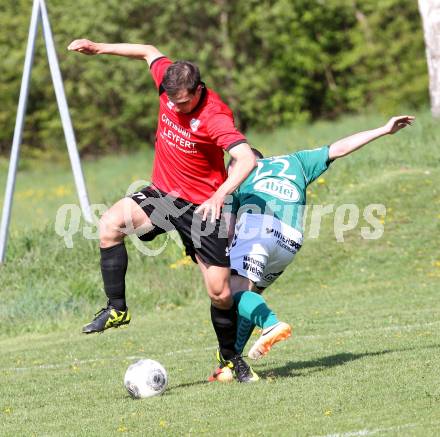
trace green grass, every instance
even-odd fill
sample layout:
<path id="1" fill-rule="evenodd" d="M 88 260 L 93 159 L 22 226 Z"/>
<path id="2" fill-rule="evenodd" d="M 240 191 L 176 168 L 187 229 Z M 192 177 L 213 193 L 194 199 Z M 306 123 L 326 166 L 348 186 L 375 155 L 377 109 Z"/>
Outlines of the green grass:
<path id="1" fill-rule="evenodd" d="M 44 228 L 48 224 L 53 225 L 58 208 L 65 203 L 78 203 L 74 180 L 66 150 L 66 162 L 57 164 L 46 162 L 24 160 L 24 169 L 18 172 L 11 220 L 11 232 L 17 236 L 25 230 Z M 134 181 L 144 179 L 148 180 L 152 168 L 153 150 L 147 150 L 134 155 L 110 156 L 84 163 L 83 170 L 88 190 L 90 203 L 98 204 L 103 203 L 109 206 L 114 202 L 125 195 L 130 184 Z M 6 183 L 7 163 L 3 158 L 0 162 L 0 198 L 3 203 L 4 188 Z"/>
<path id="2" fill-rule="evenodd" d="M 361 211 L 370 203 L 383 203 L 387 208 L 382 239 L 365 241 L 360 234 L 364 219 L 338 243 L 334 235 L 332 214 L 323 218 L 319 238 L 308 238 L 293 264 L 265 295 L 280 317 L 294 325 L 294 336 L 254 367 L 263 379 L 256 385 L 210 385 L 204 382 L 213 367 L 215 342 L 209 318 L 209 304 L 196 266 L 181 264 L 182 250 L 172 242 L 160 257 L 144 257 L 128 242 L 130 262 L 127 278 L 128 299 L 134 322 L 129 327 L 94 336 L 82 336 L 79 329 L 104 302 L 100 275 L 97 242 L 85 240 L 79 233 L 68 250 L 54 230 L 55 211 L 64 202 L 75 202 L 73 183 L 67 166 L 35 168 L 31 165 L 18 176 L 17 194 L 30 188 L 43 191 L 40 196 L 24 195 L 15 199 L 7 263 L 1 267 L 0 336 L 0 435 L 192 435 L 363 435 L 436 436 L 440 427 L 439 351 L 440 345 L 440 305 L 438 295 L 440 279 L 440 153 L 438 148 L 440 129 L 426 113 L 420 114 L 414 128 L 375 142 L 356 154 L 334 163 L 324 179 L 310 187 L 309 199 L 316 205 L 355 203 Z M 252 143 L 269 154 L 317 146 L 356 131 L 378 125 L 383 120 L 376 115 L 281 129 L 269 134 L 249 133 Z M 124 194 L 131 180 L 149 176 L 151 152 L 130 156 L 110 157 L 84 165 L 92 202 L 109 204 Z M 138 401 L 130 400 L 122 384 L 125 368 L 139 356 L 157 359 L 169 370 L 169 388 L 162 397 Z M 72 192 L 51 191 L 61 186 Z M 5 175 L 1 171 L 0 182 L 4 185 Z"/>
<path id="3" fill-rule="evenodd" d="M 315 306 L 320 312 L 297 305 L 283 311 L 284 318 L 296 322 L 296 336 L 273 351 L 271 356 L 255 366 L 263 380 L 256 385 L 208 385 L 204 381 L 212 365 L 212 339 L 205 304 L 200 303 L 178 310 L 154 313 L 146 317 L 137 317 L 128 329 L 83 338 L 75 331 L 64 330 L 45 335 L 31 334 L 3 340 L 0 346 L 8 353 L 0 358 L 0 370 L 2 377 L 2 435 L 85 435 L 115 435 L 123 431 L 137 435 L 201 435 L 324 435 L 329 433 L 391 428 L 390 435 L 436 435 L 440 421 L 438 377 L 438 336 L 439 321 L 435 322 L 435 310 L 426 306 L 405 314 L 403 306 L 385 307 L 378 315 L 374 305 L 364 306 L 371 294 L 355 300 L 342 313 L 329 306 Z M 126 367 L 138 357 L 145 356 L 160 360 L 169 371 L 170 386 L 162 397 L 132 402 L 121 385 Z M 356 316 L 356 309 L 361 303 L 368 315 Z M 328 291 L 328 296 L 338 301 L 338 290 Z M 394 321 L 392 317 L 404 313 L 404 320 Z M 319 290 L 311 295 L 319 300 Z M 280 299 L 289 297 L 287 292 L 281 294 Z M 406 427 L 404 432 L 398 432 L 399 427 Z"/>

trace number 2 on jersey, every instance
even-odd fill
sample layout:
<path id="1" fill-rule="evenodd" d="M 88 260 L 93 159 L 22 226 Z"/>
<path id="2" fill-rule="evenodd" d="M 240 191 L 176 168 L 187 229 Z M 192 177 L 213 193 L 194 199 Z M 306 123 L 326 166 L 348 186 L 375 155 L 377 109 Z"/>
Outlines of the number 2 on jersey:
<path id="1" fill-rule="evenodd" d="M 289 163 L 286 159 L 280 158 L 276 158 L 268 162 L 269 165 L 273 165 L 279 163 L 283 164 L 283 168 L 279 171 L 278 176 L 294 181 L 296 179 L 296 175 L 290 175 L 286 173 L 289 168 Z M 259 180 L 263 178 L 268 176 L 272 176 L 274 170 L 262 171 L 264 164 L 261 162 L 257 162 L 257 168 L 256 173 L 251 183 L 255 183 Z"/>

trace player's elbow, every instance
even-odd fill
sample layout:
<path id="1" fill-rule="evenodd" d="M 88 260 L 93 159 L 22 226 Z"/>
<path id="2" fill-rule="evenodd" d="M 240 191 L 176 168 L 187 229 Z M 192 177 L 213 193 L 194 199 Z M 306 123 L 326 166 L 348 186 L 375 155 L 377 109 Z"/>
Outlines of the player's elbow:
<path id="1" fill-rule="evenodd" d="M 257 159 L 255 155 L 253 154 L 252 153 L 252 158 L 250 160 L 250 164 L 252 169 L 256 167 L 257 165 Z"/>
<path id="2" fill-rule="evenodd" d="M 241 167 L 243 170 L 243 172 L 246 176 L 247 177 L 257 165 L 257 162 L 255 157 L 252 153 L 252 156 L 250 156 L 245 159 L 243 159 L 241 166 Z"/>
<path id="3" fill-rule="evenodd" d="M 231 151 L 231 159 L 228 165 L 228 174 L 234 169 L 240 169 L 238 171 L 242 174 L 246 174 L 246 176 L 256 167 L 257 163 L 256 157 L 251 149 L 248 144 L 243 143 L 238 146 Z"/>
<path id="4" fill-rule="evenodd" d="M 256 157 L 252 151 L 251 149 L 242 159 L 243 164 L 247 166 L 249 169 L 249 171 L 253 170 L 257 165 L 257 161 Z"/>
<path id="5" fill-rule="evenodd" d="M 330 146 L 329 151 L 329 161 L 333 161 L 339 158 L 346 156 L 348 153 L 348 152 L 339 147 L 336 147 Z"/>
<path id="6" fill-rule="evenodd" d="M 257 164 L 256 159 L 252 152 L 248 155 L 249 154 L 244 154 L 234 159 L 234 166 L 243 170 L 244 172 L 249 173 L 255 168 Z"/>
<path id="7" fill-rule="evenodd" d="M 142 57 L 146 60 L 147 60 L 153 55 L 156 50 L 156 49 L 154 46 L 150 45 L 144 45 L 143 48 L 142 53 Z"/>
<path id="8" fill-rule="evenodd" d="M 142 48 L 142 58 L 147 61 L 149 65 L 156 59 L 164 55 L 154 46 L 152 45 L 143 45 Z"/>

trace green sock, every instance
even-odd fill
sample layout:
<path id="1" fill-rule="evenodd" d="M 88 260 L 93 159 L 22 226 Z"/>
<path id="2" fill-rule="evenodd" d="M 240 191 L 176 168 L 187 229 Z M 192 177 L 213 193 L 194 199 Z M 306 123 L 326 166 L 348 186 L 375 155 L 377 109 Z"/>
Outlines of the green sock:
<path id="1" fill-rule="evenodd" d="M 279 322 L 275 314 L 267 305 L 264 299 L 260 294 L 250 291 L 242 291 L 234 294 L 234 300 L 236 304 L 239 317 L 249 320 L 253 324 L 263 329 L 267 328 L 274 325 Z"/>
<path id="2" fill-rule="evenodd" d="M 235 349 L 238 354 L 242 354 L 246 344 L 248 341 L 255 327 L 253 323 L 242 316 L 238 315 L 237 328 L 237 333 L 235 345 Z"/>

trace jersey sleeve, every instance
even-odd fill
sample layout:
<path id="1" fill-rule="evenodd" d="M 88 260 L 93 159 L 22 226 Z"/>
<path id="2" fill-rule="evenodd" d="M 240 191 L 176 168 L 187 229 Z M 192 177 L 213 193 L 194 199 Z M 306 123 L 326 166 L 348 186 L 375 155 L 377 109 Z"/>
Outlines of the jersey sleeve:
<path id="1" fill-rule="evenodd" d="M 167 68 L 172 64 L 172 61 L 168 58 L 164 56 L 157 58 L 151 63 L 150 68 L 150 72 L 155 83 L 157 88 L 159 88 L 163 79 L 163 77 Z"/>
<path id="2" fill-rule="evenodd" d="M 310 150 L 306 150 L 297 152 L 291 156 L 298 159 L 300 163 L 303 170 L 307 185 L 311 183 L 327 170 L 330 164 L 329 155 L 329 146 L 325 146 L 320 148 Z"/>
<path id="3" fill-rule="evenodd" d="M 247 143 L 246 137 L 238 131 L 234 124 L 232 114 L 222 113 L 217 113 L 210 118 L 210 122 L 208 126 L 208 133 L 213 143 L 224 150 L 228 151 L 238 144 Z"/>

